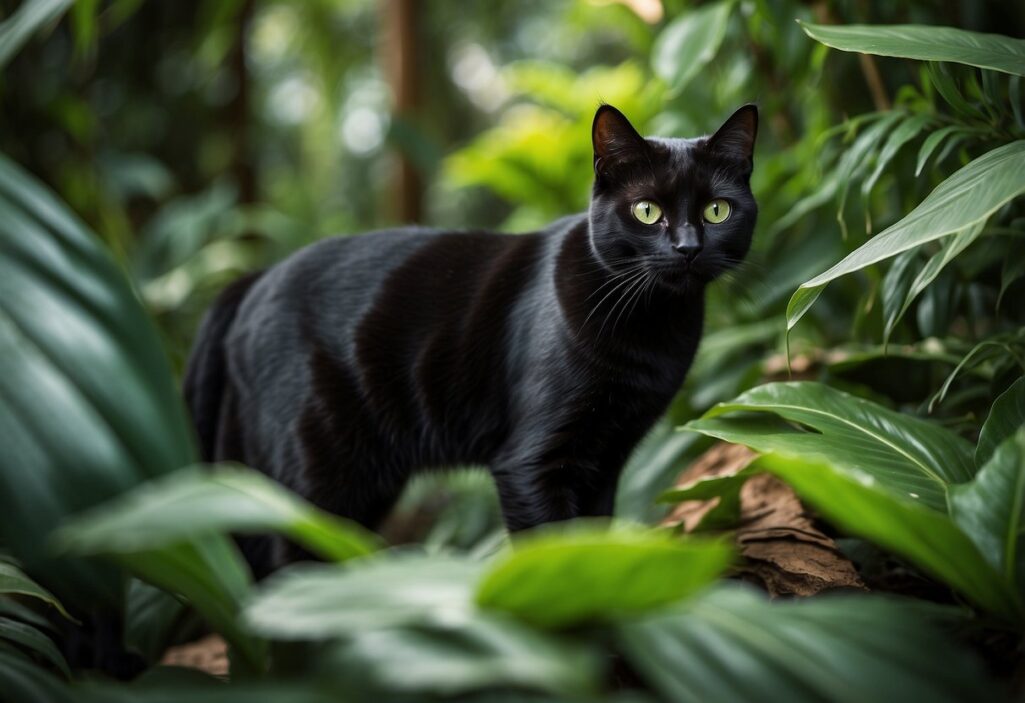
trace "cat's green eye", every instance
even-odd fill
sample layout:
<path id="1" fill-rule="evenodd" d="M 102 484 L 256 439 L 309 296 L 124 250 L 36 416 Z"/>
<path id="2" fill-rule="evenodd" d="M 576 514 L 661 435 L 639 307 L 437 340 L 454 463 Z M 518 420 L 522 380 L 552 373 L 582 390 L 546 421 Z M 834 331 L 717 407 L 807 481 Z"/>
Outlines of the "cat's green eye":
<path id="1" fill-rule="evenodd" d="M 640 200 L 633 205 L 632 209 L 632 213 L 637 220 L 644 224 L 649 225 L 657 223 L 660 219 L 662 215 L 662 209 L 655 203 L 648 200 Z"/>
<path id="2" fill-rule="evenodd" d="M 731 209 L 729 203 L 723 199 L 715 199 L 706 206 L 703 212 L 703 218 L 708 222 L 712 224 L 718 224 L 725 221 L 731 215 Z"/>

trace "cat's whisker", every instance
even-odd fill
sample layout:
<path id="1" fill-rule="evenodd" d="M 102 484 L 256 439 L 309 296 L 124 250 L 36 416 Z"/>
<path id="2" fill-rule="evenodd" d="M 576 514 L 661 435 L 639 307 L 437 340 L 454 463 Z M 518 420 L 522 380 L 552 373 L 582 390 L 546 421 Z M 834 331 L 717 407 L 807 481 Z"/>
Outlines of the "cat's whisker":
<path id="1" fill-rule="evenodd" d="M 636 276 L 643 274 L 643 270 L 634 273 L 633 276 L 621 281 L 609 291 L 606 294 L 594 307 L 581 325 L 580 332 L 584 328 L 589 320 L 605 301 L 614 293 L 623 286 L 632 282 Z"/>
<path id="2" fill-rule="evenodd" d="M 619 312 L 610 330 L 610 334 L 614 334 L 616 328 L 620 319 L 635 291 L 640 289 L 647 277 L 647 270 L 642 270 L 639 276 L 637 276 L 613 306 L 606 317 L 598 334 L 599 338 L 605 325 L 618 305 L 622 304 Z"/>

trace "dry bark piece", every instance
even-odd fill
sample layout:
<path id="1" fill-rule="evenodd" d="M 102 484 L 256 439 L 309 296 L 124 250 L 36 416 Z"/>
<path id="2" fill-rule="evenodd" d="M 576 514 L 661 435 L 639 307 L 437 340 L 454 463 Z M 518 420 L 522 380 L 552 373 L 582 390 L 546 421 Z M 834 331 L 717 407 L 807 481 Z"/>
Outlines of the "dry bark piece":
<path id="1" fill-rule="evenodd" d="M 851 562 L 841 552 L 834 541 L 815 527 L 811 517 L 790 487 L 771 475 L 761 474 L 748 479 L 740 491 L 740 518 L 734 536 L 745 562 L 738 568 L 740 577 L 761 586 L 773 597 L 784 595 L 809 596 L 828 589 L 866 589 Z M 680 476 L 676 486 L 687 487 L 702 479 L 735 475 L 753 460 L 756 454 L 744 446 L 719 443 L 697 458 Z M 682 502 L 675 507 L 664 524 L 681 526 L 684 531 L 693 531 L 703 516 L 717 504 L 718 497 L 710 500 Z"/>

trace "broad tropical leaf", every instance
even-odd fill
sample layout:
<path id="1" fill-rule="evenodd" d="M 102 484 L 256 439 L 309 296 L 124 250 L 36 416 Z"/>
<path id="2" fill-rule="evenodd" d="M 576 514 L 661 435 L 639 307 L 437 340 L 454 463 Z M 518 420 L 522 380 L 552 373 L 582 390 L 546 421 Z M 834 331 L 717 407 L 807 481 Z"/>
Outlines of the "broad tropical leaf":
<path id="1" fill-rule="evenodd" d="M 666 534 L 632 529 L 595 530 L 571 528 L 565 531 L 553 532 L 547 530 L 515 540 L 511 553 L 497 561 L 484 575 L 477 590 L 476 601 L 482 608 L 508 613 L 536 626 L 558 628 L 592 621 L 606 621 L 654 609 L 684 598 L 707 586 L 729 566 L 734 552 L 722 542 L 675 539 Z"/>
<path id="2" fill-rule="evenodd" d="M 98 504 L 148 478 L 168 472 L 194 460 L 192 442 L 181 403 L 157 334 L 124 278 L 97 240 L 46 190 L 15 165 L 0 156 L 0 362 L 0 441 L 5 449 L 5 460 L 0 467 L 0 540 L 65 603 L 91 607 L 102 601 L 112 606 L 121 603 L 121 582 L 114 569 L 76 559 L 53 559 L 47 543 L 49 532 L 69 515 Z"/>
<path id="3" fill-rule="evenodd" d="M 894 493 L 872 477 L 859 471 L 778 455 L 768 455 L 752 463 L 752 470 L 765 470 L 778 476 L 790 485 L 801 498 L 811 504 L 828 520 L 850 534 L 865 538 L 903 557 L 962 593 L 982 608 L 1016 622 L 1021 622 L 1023 617 L 1022 603 L 1000 573 L 990 565 L 970 538 L 947 516 Z"/>
<path id="4" fill-rule="evenodd" d="M 986 559 L 1019 594 L 1025 589 L 1025 547 L 1022 543 L 1022 537 L 1025 532 L 1025 429 L 1020 429 L 999 445 L 972 482 L 953 487 L 951 497 L 953 519 L 975 543 Z"/>
<path id="5" fill-rule="evenodd" d="M 955 646 L 906 602 L 875 596 L 838 596 L 773 603 L 759 593 L 739 586 L 722 586 L 673 612 L 623 624 L 618 630 L 622 651 L 635 671 L 665 699 L 682 703 L 704 703 L 767 700 L 795 703 L 827 701 L 894 701 L 903 700 L 942 701 L 989 700 L 1001 697 L 979 663 L 970 653 Z"/>
<path id="6" fill-rule="evenodd" d="M 975 32 L 950 27 L 913 25 L 819 25 L 798 21 L 810 37 L 835 49 L 879 55 L 928 61 L 939 61 L 959 63 L 1025 77 L 1025 40 L 1000 35 Z"/>
<path id="7" fill-rule="evenodd" d="M 479 613 L 467 622 L 358 632 L 333 648 L 318 665 L 318 671 L 330 680 L 336 680 L 350 691 L 356 683 L 381 692 L 382 697 L 403 693 L 422 699 L 428 694 L 451 697 L 499 687 L 545 692 L 570 698 L 588 697 L 598 689 L 600 662 L 598 652 L 580 644 L 562 640 L 510 620 Z"/>
<path id="8" fill-rule="evenodd" d="M 733 0 L 721 0 L 686 12 L 669 24 L 660 34 L 652 50 L 652 60 L 654 72 L 668 84 L 672 95 L 678 94 L 715 56 L 723 40 L 733 7 Z"/>
<path id="9" fill-rule="evenodd" d="M 325 559 L 339 561 L 369 553 L 377 547 L 377 538 L 358 525 L 321 511 L 258 472 L 238 466 L 196 467 L 184 469 L 138 488 L 75 519 L 59 532 L 59 539 L 67 549 L 81 553 L 134 553 L 173 544 L 210 532 L 280 532 Z"/>
<path id="10" fill-rule="evenodd" d="M 244 621 L 256 632 L 279 639 L 321 639 L 348 636 L 359 631 L 420 624 L 464 622 L 473 614 L 473 591 L 482 569 L 481 563 L 435 555 L 390 555 L 386 557 L 372 556 L 354 560 L 343 566 L 314 564 L 296 565 L 271 576 L 245 609 Z"/>
<path id="11" fill-rule="evenodd" d="M 1025 425 L 1025 375 L 1016 381 L 996 399 L 982 428 L 975 454 L 976 465 L 981 468 L 990 458 L 1001 443 Z"/>
<path id="12" fill-rule="evenodd" d="M 792 329 L 812 305 L 829 282 L 917 246 L 955 233 L 987 220 L 991 214 L 1011 200 L 1025 192 L 1025 180 L 1019 176 L 1025 169 L 1025 140 L 1020 140 L 994 149 L 961 168 L 933 190 L 919 205 L 901 220 L 871 239 L 827 271 L 802 284 L 790 299 L 787 308 L 787 329 Z"/>
<path id="13" fill-rule="evenodd" d="M 936 424 L 888 409 L 815 382 L 765 383 L 728 402 L 715 406 L 702 417 L 687 424 L 685 428 L 765 452 L 778 451 L 794 455 L 826 459 L 831 463 L 867 474 L 887 488 L 937 510 L 945 511 L 949 484 L 970 480 L 974 472 L 970 445 L 955 434 Z"/>

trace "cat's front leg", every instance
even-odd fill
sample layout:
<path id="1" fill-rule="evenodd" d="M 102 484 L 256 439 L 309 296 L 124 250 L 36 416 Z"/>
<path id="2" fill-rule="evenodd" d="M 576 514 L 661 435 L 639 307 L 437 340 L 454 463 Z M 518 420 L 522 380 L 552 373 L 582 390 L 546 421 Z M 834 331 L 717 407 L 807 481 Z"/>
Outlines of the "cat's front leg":
<path id="1" fill-rule="evenodd" d="M 513 453 L 501 457 L 491 462 L 491 472 L 495 481 L 506 526 L 511 532 L 535 527 L 546 523 L 567 520 L 582 515 L 582 500 L 577 488 L 569 477 L 577 474 L 576 468 L 563 461 L 545 461 Z"/>
<path id="2" fill-rule="evenodd" d="M 553 452 L 549 451 L 540 456 L 514 451 L 507 453 L 491 464 L 505 521 L 510 531 L 525 529 L 547 523 L 588 516 L 601 517 L 612 515 L 620 465 L 611 466 L 605 461 L 587 457 L 578 447 L 577 451 Z"/>

